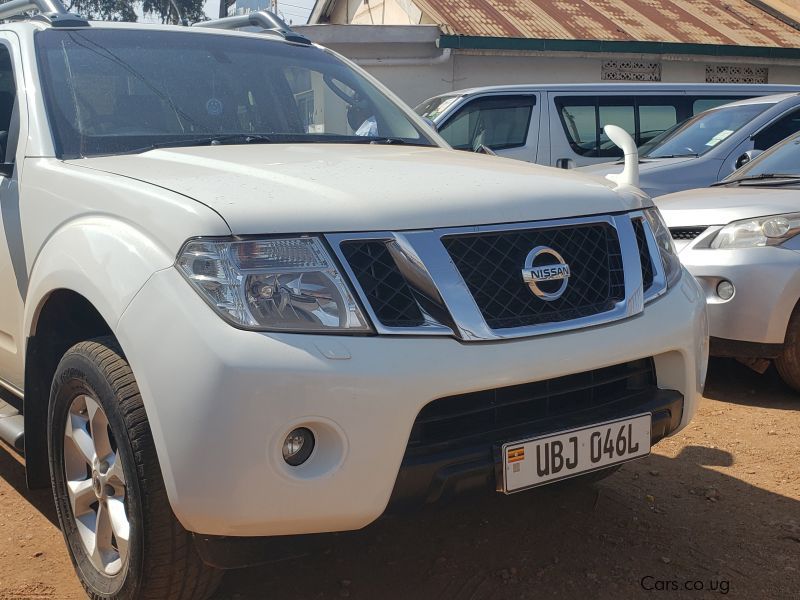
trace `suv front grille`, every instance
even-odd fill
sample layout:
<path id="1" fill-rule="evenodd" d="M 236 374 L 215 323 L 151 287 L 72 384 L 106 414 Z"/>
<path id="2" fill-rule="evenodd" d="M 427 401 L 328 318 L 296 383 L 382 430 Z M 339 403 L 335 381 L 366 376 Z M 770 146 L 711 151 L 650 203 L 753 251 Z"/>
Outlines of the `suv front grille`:
<path id="1" fill-rule="evenodd" d="M 695 239 L 701 235 L 707 228 L 705 227 L 674 227 L 669 230 L 673 240 L 685 240 L 690 241 Z"/>
<path id="2" fill-rule="evenodd" d="M 428 335 L 451 336 L 465 342 L 527 337 L 604 324 L 629 317 L 643 309 L 626 296 L 626 291 L 634 292 L 634 286 L 626 286 L 623 256 L 630 267 L 641 269 L 646 302 L 664 291 L 659 255 L 651 257 L 652 233 L 640 210 L 635 212 L 529 223 L 416 230 L 405 232 L 382 231 L 326 234 L 327 239 L 379 335 Z M 529 254 L 538 247 L 558 253 L 569 267 L 569 280 L 552 280 L 529 286 L 523 274 Z M 542 255 L 532 266 L 545 266 L 550 262 Z M 630 225 L 635 236 L 618 237 Z M 561 297 L 542 297 L 563 290 Z"/>
<path id="3" fill-rule="evenodd" d="M 382 324 L 391 327 L 413 327 L 421 325 L 425 320 L 408 284 L 397 268 L 384 241 L 348 241 L 342 243 L 340 247 L 375 314 Z"/>
<path id="4" fill-rule="evenodd" d="M 637 245 L 639 252 L 639 258 L 641 263 L 641 267 L 643 283 L 643 290 L 646 291 L 650 288 L 654 280 L 654 274 L 653 265 L 646 238 L 644 227 L 644 219 L 639 218 L 632 221 L 636 237 Z"/>
<path id="5" fill-rule="evenodd" d="M 519 439 L 533 432 L 561 429 L 582 425 L 587 412 L 604 408 L 634 409 L 657 391 L 654 363 L 651 357 L 634 361 L 548 380 L 446 397 L 432 401 L 420 411 L 412 428 L 406 455 L 412 457 L 488 443 L 502 443 Z"/>
<path id="6" fill-rule="evenodd" d="M 617 302 L 623 300 L 625 291 L 621 251 L 615 229 L 605 222 L 563 227 L 446 236 L 442 241 L 469 289 L 488 326 L 493 329 L 501 329 L 572 320 L 611 310 Z M 565 294 L 553 301 L 544 301 L 534 295 L 523 280 L 521 273 L 527 255 L 535 246 L 546 246 L 558 251 L 569 265 L 571 272 Z"/>

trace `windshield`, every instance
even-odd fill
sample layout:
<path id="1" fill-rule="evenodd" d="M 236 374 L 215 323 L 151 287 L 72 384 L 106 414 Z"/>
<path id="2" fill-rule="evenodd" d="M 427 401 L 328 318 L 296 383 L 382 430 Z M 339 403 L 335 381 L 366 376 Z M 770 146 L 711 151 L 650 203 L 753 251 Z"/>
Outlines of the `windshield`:
<path id="1" fill-rule="evenodd" d="M 446 96 L 440 96 L 432 98 L 420 104 L 414 109 L 416 113 L 422 117 L 434 121 L 454 103 L 462 96 L 458 95 L 448 95 Z"/>
<path id="2" fill-rule="evenodd" d="M 773 105 L 768 103 L 757 103 L 717 108 L 698 114 L 669 130 L 642 148 L 644 158 L 663 158 L 677 156 L 699 156 L 709 151 L 740 129 L 758 115 Z"/>
<path id="3" fill-rule="evenodd" d="M 158 145 L 189 145 L 218 137 L 262 142 L 292 142 L 366 143 L 379 140 L 433 146 L 433 142 L 409 120 L 402 110 L 360 74 L 330 54 L 315 47 L 285 43 L 269 37 L 218 35 L 194 32 L 99 29 L 63 30 L 49 29 L 36 34 L 36 46 L 49 119 L 53 129 L 58 154 L 61 158 L 143 151 Z"/>
<path id="4" fill-rule="evenodd" d="M 726 180 L 736 180 L 744 178 L 772 175 L 800 175 L 800 135 L 795 134 L 772 148 L 730 175 Z"/>

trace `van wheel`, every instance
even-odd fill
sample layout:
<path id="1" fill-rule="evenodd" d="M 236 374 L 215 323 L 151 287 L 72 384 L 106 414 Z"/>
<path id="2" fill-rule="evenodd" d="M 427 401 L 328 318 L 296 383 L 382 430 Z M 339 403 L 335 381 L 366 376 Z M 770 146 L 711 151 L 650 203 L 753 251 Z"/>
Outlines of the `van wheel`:
<path id="1" fill-rule="evenodd" d="M 150 428 L 135 378 L 116 341 L 110 336 L 77 344 L 68 350 L 57 367 L 50 395 L 48 429 L 49 456 L 52 488 L 61 528 L 76 572 L 89 597 L 93 599 L 149 599 L 182 600 L 207 598 L 218 585 L 222 572 L 209 567 L 200 560 L 189 534 L 179 523 L 171 510 L 157 458 Z"/>
<path id="2" fill-rule="evenodd" d="M 782 352 L 774 361 L 778 374 L 785 383 L 796 391 L 800 393 L 800 311 L 795 309 L 789 323 Z"/>

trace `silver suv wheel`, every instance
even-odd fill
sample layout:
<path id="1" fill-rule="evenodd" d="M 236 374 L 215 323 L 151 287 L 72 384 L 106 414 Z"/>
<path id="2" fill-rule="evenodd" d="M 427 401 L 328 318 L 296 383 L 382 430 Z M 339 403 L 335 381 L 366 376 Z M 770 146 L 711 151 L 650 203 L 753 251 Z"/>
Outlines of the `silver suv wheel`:
<path id="1" fill-rule="evenodd" d="M 126 504 L 126 484 L 121 460 L 106 414 L 96 400 L 86 395 L 79 395 L 71 401 L 64 433 L 64 463 L 67 489 L 74 518 L 87 555 L 96 569 L 109 576 L 115 575 L 121 571 L 127 561 L 130 530 Z"/>

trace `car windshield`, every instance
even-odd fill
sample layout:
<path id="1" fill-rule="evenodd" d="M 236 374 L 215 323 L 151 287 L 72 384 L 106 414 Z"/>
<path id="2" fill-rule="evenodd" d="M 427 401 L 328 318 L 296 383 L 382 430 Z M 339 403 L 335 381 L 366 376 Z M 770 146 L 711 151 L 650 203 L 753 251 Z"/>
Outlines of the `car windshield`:
<path id="1" fill-rule="evenodd" d="M 729 176 L 724 181 L 733 181 L 748 178 L 757 178 L 771 176 L 789 175 L 800 176 L 800 135 L 795 134 L 771 148 Z"/>
<path id="2" fill-rule="evenodd" d="M 305 142 L 434 144 L 399 107 L 359 73 L 328 52 L 312 46 L 287 43 L 268 36 L 219 35 L 211 33 L 101 28 L 72 30 L 50 29 L 36 33 L 36 47 L 48 114 L 54 134 L 57 154 L 63 158 L 136 152 L 158 147 L 218 143 L 301 143 Z"/>
<path id="3" fill-rule="evenodd" d="M 758 115 L 773 105 L 768 103 L 756 103 L 722 107 L 703 112 L 687 120 L 671 129 L 641 148 L 640 153 L 645 158 L 663 158 L 679 156 L 701 156 L 729 137 Z"/>
<path id="4" fill-rule="evenodd" d="M 462 96 L 458 95 L 447 95 L 432 98 L 420 104 L 414 109 L 416 113 L 422 117 L 434 121 L 454 103 Z"/>

